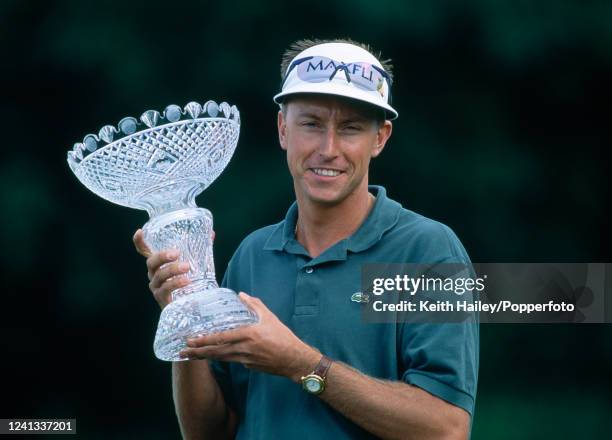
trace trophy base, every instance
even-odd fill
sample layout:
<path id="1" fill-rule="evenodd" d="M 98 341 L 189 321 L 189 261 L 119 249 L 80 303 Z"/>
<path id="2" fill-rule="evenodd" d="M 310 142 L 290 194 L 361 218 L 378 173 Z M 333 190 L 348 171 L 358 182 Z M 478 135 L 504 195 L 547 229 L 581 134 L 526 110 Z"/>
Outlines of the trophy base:
<path id="1" fill-rule="evenodd" d="M 161 314 L 154 343 L 154 351 L 157 358 L 167 361 L 182 361 L 187 359 L 179 358 L 180 351 L 187 347 L 185 339 L 193 337 L 225 331 L 246 325 L 258 323 L 258 316 L 243 304 L 233 290 L 222 288 L 214 288 L 179 297 L 164 308 Z"/>

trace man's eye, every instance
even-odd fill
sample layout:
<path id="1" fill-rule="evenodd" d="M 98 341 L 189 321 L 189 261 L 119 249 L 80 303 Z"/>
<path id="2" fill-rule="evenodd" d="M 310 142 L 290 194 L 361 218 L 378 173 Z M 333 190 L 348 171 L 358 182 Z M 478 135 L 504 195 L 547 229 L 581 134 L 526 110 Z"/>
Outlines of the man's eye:
<path id="1" fill-rule="evenodd" d="M 303 126 L 308 127 L 317 127 L 317 123 L 313 121 L 306 121 L 302 123 Z"/>

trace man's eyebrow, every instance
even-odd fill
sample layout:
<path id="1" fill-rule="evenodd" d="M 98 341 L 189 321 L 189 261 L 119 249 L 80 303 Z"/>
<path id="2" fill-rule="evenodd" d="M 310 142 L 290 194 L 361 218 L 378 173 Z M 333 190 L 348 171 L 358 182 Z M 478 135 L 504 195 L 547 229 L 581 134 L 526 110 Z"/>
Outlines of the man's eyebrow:
<path id="1" fill-rule="evenodd" d="M 343 118 L 341 122 L 344 123 L 360 123 L 367 122 L 368 118 L 364 116 L 360 115 L 351 115 L 344 118 Z"/>
<path id="2" fill-rule="evenodd" d="M 368 121 L 368 117 L 358 114 L 351 114 L 341 119 L 341 123 L 345 124 L 350 123 L 362 123 Z M 323 116 L 315 111 L 309 110 L 302 110 L 298 112 L 297 117 L 306 118 L 311 118 L 319 120 L 323 118 Z"/>
<path id="3" fill-rule="evenodd" d="M 317 119 L 321 119 L 321 115 L 317 114 L 317 113 L 310 110 L 302 110 L 298 112 L 297 116 L 299 117 L 312 118 Z"/>

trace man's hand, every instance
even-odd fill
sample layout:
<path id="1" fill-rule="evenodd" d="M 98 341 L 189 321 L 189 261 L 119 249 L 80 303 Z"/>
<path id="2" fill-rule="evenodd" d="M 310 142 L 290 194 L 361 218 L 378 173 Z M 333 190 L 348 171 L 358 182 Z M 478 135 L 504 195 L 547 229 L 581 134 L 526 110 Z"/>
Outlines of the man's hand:
<path id="1" fill-rule="evenodd" d="M 188 285 L 190 281 L 184 274 L 189 271 L 189 264 L 185 262 L 178 262 L 179 250 L 166 250 L 153 254 L 144 241 L 143 231 L 139 228 L 133 236 L 134 244 L 138 253 L 147 258 L 146 262 L 148 271 L 149 287 L 155 299 L 162 309 L 171 301 L 171 292 L 176 289 Z"/>
<path id="2" fill-rule="evenodd" d="M 199 337 L 188 340 L 187 344 L 189 348 L 183 350 L 179 355 L 191 359 L 213 359 L 217 360 L 242 363 L 246 367 L 268 373 L 287 377 L 297 383 L 303 375 L 312 371 L 321 358 L 321 354 L 316 350 L 302 341 L 288 328 L 265 306 L 261 300 L 241 292 L 240 297 L 245 304 L 257 313 L 260 321 L 256 324 L 223 332 Z"/>

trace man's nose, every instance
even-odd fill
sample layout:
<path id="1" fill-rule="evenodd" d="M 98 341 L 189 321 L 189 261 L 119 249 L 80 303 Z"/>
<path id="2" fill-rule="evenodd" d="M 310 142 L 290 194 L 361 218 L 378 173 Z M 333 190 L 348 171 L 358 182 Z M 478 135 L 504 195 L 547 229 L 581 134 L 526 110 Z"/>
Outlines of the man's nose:
<path id="1" fill-rule="evenodd" d="M 323 138 L 319 149 L 319 153 L 323 156 L 328 158 L 332 158 L 338 156 L 339 138 L 335 127 L 329 127 L 326 131 Z"/>

